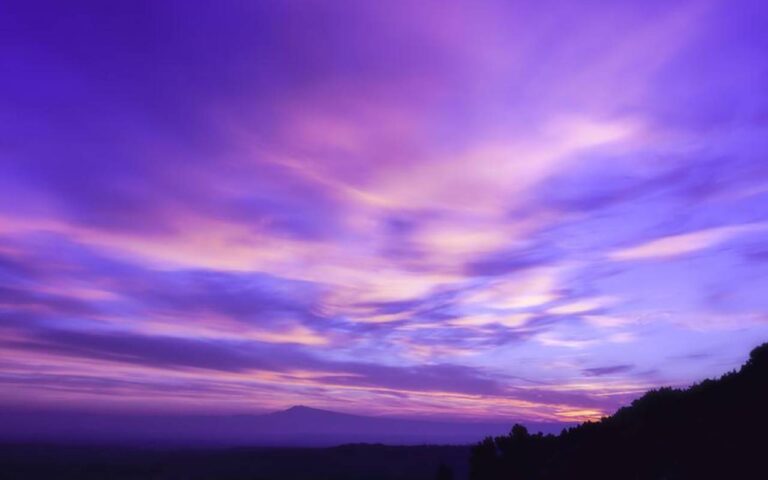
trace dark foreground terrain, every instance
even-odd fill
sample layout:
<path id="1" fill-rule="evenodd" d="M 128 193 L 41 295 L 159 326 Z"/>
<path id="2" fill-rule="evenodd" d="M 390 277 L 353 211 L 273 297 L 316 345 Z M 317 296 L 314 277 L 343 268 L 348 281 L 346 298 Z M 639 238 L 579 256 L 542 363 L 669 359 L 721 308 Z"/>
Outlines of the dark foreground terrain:
<path id="1" fill-rule="evenodd" d="M 536 434 L 531 436 L 523 426 L 515 426 L 509 435 L 487 439 L 472 449 L 471 474 L 472 480 L 554 480 L 579 479 L 602 480 L 635 479 L 673 480 L 704 479 L 768 479 L 768 343 L 751 351 L 749 361 L 738 371 L 729 373 L 716 380 L 708 380 L 684 390 L 665 388 L 651 391 L 611 416 L 594 423 L 587 423 L 568 429 L 558 436 Z"/>
<path id="2" fill-rule="evenodd" d="M 466 479 L 470 447 L 452 446 L 414 446 L 404 447 L 377 445 L 350 445 L 328 448 L 274 448 L 149 450 L 127 447 L 69 447 L 45 445 L 0 445 L 0 479 L 6 480 L 71 480 L 149 479 L 176 480 L 260 480 L 421 480 L 437 478 L 439 469 L 444 476 L 450 470 L 455 480 Z"/>

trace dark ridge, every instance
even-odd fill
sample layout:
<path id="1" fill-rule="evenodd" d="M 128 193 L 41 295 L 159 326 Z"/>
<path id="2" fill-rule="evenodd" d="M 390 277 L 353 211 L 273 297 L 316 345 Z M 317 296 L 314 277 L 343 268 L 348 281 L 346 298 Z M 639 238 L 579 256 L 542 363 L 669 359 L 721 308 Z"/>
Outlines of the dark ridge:
<path id="1" fill-rule="evenodd" d="M 398 446 L 358 444 L 324 448 L 277 448 L 271 447 L 214 449 L 209 448 L 151 449 L 136 447 L 74 446 L 34 444 L 4 445 L 0 442 L 0 480 L 267 480 L 433 480 L 441 471 L 444 479 L 465 480 L 468 474 L 469 446 Z"/>
<path id="2" fill-rule="evenodd" d="M 0 410 L 0 442 L 27 442 L 92 445 L 175 447 L 302 446 L 331 446 L 349 443 L 380 443 L 394 445 L 448 444 L 455 445 L 469 445 L 488 435 L 500 435 L 507 432 L 512 422 L 462 422 L 363 416 L 301 406 L 295 406 L 285 410 L 259 415 L 155 415 L 84 412 L 17 410 Z M 563 427 L 572 425 L 560 423 L 527 423 L 529 429 L 548 433 L 559 432 Z"/>
<path id="3" fill-rule="evenodd" d="M 715 380 L 706 380 L 687 389 L 663 388 L 652 390 L 611 416 L 564 430 L 560 435 L 530 434 L 522 425 L 515 425 L 509 435 L 487 438 L 472 449 L 470 478 L 474 480 L 635 479 L 768 479 L 768 470 L 765 463 L 768 398 L 768 342 L 752 350 L 748 360 L 738 371 L 732 371 Z"/>
<path id="4" fill-rule="evenodd" d="M 318 409 L 317 409 L 302 405 L 297 405 L 289 407 L 281 412 L 274 412 L 277 413 L 298 412 L 322 411 L 324 410 Z"/>

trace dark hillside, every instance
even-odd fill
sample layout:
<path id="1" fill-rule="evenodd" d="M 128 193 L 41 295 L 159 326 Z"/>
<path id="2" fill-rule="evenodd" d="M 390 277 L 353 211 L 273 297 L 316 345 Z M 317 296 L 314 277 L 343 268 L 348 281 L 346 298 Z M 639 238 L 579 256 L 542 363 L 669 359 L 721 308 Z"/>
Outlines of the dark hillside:
<path id="1" fill-rule="evenodd" d="M 7 480 L 200 480 L 431 480 L 438 477 L 439 472 L 448 472 L 441 478 L 457 480 L 466 479 L 469 453 L 469 446 L 417 446 L 347 445 L 329 448 L 305 448 L 169 449 L 142 449 L 137 447 L 115 446 L 9 445 L 0 445 L 0 479 Z"/>
<path id="2" fill-rule="evenodd" d="M 500 479 L 626 479 L 703 479 L 714 478 L 733 479 L 768 478 L 768 438 L 766 434 L 768 423 L 768 343 L 751 351 L 749 359 L 738 371 L 729 373 L 716 380 L 708 380 L 684 390 L 667 388 L 650 391 L 627 407 L 600 421 L 564 430 L 559 436 L 530 435 L 524 427 L 515 426 L 508 436 L 488 438 L 473 448 L 471 474 L 473 480 Z"/>

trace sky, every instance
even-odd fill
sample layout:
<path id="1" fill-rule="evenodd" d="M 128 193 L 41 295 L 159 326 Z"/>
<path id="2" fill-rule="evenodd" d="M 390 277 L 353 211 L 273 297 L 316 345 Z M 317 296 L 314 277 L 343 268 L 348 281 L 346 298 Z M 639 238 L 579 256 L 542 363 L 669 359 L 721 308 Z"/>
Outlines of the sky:
<path id="1" fill-rule="evenodd" d="M 0 10 L 0 407 L 98 411 L 232 414 L 278 410 L 297 404 L 368 415 L 577 422 L 609 414 L 652 387 L 685 385 L 738 368 L 753 347 L 768 339 L 768 3 L 762 1 L 510 2 L 408 1 L 134 1 L 130 2 L 10 0 Z"/>

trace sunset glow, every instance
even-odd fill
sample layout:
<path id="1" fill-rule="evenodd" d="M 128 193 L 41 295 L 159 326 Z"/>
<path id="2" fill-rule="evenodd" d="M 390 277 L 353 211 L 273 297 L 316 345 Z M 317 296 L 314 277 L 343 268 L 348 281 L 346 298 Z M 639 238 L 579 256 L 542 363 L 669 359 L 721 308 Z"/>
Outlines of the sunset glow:
<path id="1" fill-rule="evenodd" d="M 745 352 L 768 339 L 768 37 L 758 25 L 768 20 L 765 2 L 715 0 L 671 2 L 531 2 L 332 1 L 182 2 L 21 2 L 0 7 L 0 289 L 0 406 L 99 411 L 213 413 L 266 412 L 298 404 L 366 415 L 543 421 L 578 421 L 599 418 L 658 385 L 680 386 L 721 374 L 745 362 Z"/>

